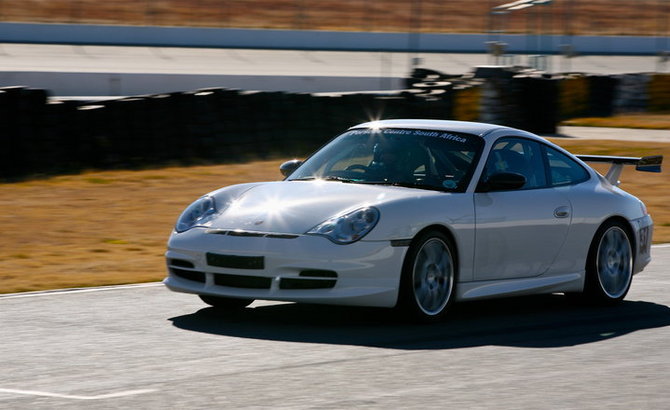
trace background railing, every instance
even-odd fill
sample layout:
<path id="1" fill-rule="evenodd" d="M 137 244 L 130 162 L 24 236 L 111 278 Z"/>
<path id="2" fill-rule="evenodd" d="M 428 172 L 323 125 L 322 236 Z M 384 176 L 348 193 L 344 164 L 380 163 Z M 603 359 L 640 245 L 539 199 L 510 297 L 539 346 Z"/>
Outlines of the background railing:
<path id="1" fill-rule="evenodd" d="M 670 0 L 533 0 L 536 6 L 499 12 L 493 8 L 513 1 L 510 0 L 261 0 L 0 0 L 0 21 L 99 24 L 294 29 L 399 32 L 494 32 L 517 33 L 541 32 L 546 34 L 637 35 L 667 37 L 670 24 Z"/>

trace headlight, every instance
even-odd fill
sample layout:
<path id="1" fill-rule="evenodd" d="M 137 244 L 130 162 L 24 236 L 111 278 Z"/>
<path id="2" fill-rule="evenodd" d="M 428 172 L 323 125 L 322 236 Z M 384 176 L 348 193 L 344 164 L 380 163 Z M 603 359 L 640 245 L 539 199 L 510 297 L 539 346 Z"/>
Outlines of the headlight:
<path id="1" fill-rule="evenodd" d="M 363 237 L 371 231 L 379 220 L 379 211 L 373 207 L 366 207 L 338 216 L 329 219 L 311 229 L 306 234 L 321 235 L 326 237 L 336 244 L 347 244 L 355 242 Z"/>
<path id="2" fill-rule="evenodd" d="M 188 206 L 178 219 L 175 227 L 176 231 L 181 233 L 190 229 L 197 225 L 201 225 L 207 222 L 217 213 L 216 204 L 214 198 L 207 196 L 203 196 Z"/>

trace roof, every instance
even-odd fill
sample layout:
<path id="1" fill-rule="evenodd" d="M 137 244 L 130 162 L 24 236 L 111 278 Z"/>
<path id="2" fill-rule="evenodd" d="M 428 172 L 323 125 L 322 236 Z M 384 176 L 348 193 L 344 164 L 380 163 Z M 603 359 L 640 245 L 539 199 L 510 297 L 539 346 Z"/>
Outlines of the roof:
<path id="1" fill-rule="evenodd" d="M 351 127 L 351 129 L 362 128 L 400 128 L 421 129 L 442 130 L 446 131 L 467 133 L 482 136 L 494 130 L 507 129 L 511 128 L 499 125 L 483 123 L 458 121 L 442 120 L 405 119 L 404 119 L 398 119 L 394 120 L 381 120 L 364 123 Z"/>

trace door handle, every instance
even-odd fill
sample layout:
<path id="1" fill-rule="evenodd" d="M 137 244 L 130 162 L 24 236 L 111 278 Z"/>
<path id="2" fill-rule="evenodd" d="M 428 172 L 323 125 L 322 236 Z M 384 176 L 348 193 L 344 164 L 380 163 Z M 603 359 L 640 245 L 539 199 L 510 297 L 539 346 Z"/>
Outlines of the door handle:
<path id="1" fill-rule="evenodd" d="M 568 206 L 563 206 L 556 208 L 554 211 L 554 216 L 557 218 L 566 218 L 570 215 L 570 211 Z"/>

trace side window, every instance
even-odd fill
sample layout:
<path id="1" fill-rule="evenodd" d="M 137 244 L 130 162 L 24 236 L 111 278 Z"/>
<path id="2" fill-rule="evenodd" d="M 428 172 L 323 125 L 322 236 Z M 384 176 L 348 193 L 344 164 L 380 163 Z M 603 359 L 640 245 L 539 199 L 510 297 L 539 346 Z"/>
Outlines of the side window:
<path id="1" fill-rule="evenodd" d="M 521 174 L 526 178 L 526 183 L 521 189 L 533 189 L 547 187 L 546 174 L 540 145 L 534 141 L 516 138 L 504 138 L 496 142 L 489 155 L 482 178 L 483 180 L 496 173 L 507 172 Z"/>
<path id="2" fill-rule="evenodd" d="M 588 179 L 589 176 L 587 171 L 578 163 L 564 154 L 550 147 L 545 147 L 546 151 L 549 168 L 551 181 L 551 186 L 561 186 L 575 184 L 582 182 Z"/>

